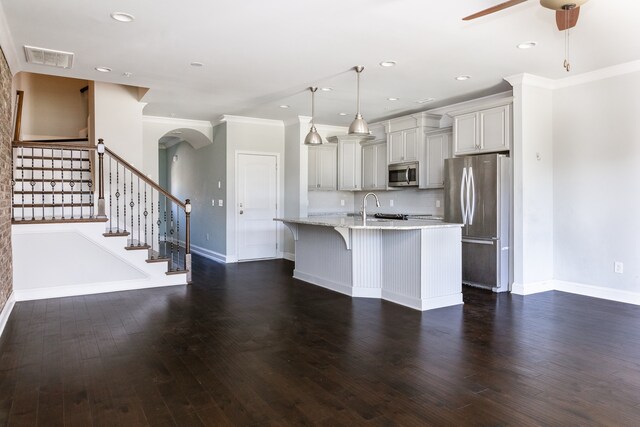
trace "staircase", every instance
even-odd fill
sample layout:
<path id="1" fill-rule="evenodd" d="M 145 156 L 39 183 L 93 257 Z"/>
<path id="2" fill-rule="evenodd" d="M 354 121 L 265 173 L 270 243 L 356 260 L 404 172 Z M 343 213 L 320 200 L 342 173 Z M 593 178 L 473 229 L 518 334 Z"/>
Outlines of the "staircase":
<path id="1" fill-rule="evenodd" d="M 167 284 L 187 283 L 191 282 L 190 221 L 191 206 L 188 200 L 182 202 L 155 183 L 117 154 L 107 148 L 101 139 L 97 146 L 90 145 L 87 138 L 68 140 L 42 141 L 13 141 L 12 222 L 24 231 L 17 230 L 18 234 L 55 232 L 66 233 L 72 231 L 79 232 L 94 244 L 98 244 L 113 257 L 113 263 L 124 262 L 148 277 L 156 277 L 155 282 L 164 282 L 156 273 L 162 268 Z M 52 252 L 48 250 L 41 255 L 45 257 Z M 133 288 L 145 286 L 133 284 Z M 112 272 L 104 271 L 106 277 Z M 82 254 L 73 255 L 82 258 Z"/>

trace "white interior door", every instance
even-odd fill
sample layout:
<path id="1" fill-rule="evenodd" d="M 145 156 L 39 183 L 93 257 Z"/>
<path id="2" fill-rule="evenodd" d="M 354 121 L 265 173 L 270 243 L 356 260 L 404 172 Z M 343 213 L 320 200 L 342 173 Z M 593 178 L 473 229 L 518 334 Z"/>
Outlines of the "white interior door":
<path id="1" fill-rule="evenodd" d="M 272 258 L 277 257 L 277 223 L 273 220 L 277 215 L 277 156 L 273 155 L 249 154 L 238 154 L 238 194 L 237 219 L 238 241 L 238 260 L 246 260 Z"/>

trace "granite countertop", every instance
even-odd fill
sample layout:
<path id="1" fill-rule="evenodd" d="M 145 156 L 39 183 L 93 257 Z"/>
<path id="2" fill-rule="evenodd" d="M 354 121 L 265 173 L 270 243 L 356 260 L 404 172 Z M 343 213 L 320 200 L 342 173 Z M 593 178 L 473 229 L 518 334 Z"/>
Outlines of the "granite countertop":
<path id="1" fill-rule="evenodd" d="M 402 220 L 395 220 L 377 219 L 372 216 L 368 217 L 366 223 L 363 223 L 362 217 L 356 216 L 351 217 L 339 216 L 314 216 L 302 218 L 275 218 L 274 220 L 278 221 L 301 224 L 334 227 L 340 227 L 354 229 L 377 229 L 400 230 L 411 230 L 429 228 L 461 227 L 462 224 L 445 223 L 441 220 L 416 219 Z"/>

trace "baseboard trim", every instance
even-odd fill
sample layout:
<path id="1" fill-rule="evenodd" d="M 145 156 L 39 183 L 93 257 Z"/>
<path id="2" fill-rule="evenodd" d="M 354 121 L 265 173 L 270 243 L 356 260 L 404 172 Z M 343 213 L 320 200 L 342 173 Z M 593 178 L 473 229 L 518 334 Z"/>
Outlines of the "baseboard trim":
<path id="1" fill-rule="evenodd" d="M 422 299 L 398 294 L 387 290 L 382 289 L 382 299 L 401 305 L 418 310 L 423 311 L 446 307 L 463 304 L 462 293 Z"/>
<path id="2" fill-rule="evenodd" d="M 309 283 L 315 285 L 337 292 L 350 296 L 353 296 L 352 287 L 325 279 L 306 273 L 294 269 L 293 276 L 296 279 L 304 281 Z"/>
<path id="3" fill-rule="evenodd" d="M 227 257 L 224 255 L 214 251 L 191 244 L 191 251 L 196 254 L 204 257 L 211 260 L 221 263 L 227 263 Z"/>
<path id="4" fill-rule="evenodd" d="M 287 260 L 295 262 L 295 254 L 290 252 L 284 252 L 283 254 L 283 258 Z"/>
<path id="5" fill-rule="evenodd" d="M 164 283 L 158 284 L 148 279 L 144 280 L 124 281 L 74 285 L 46 288 L 24 289 L 18 290 L 14 289 L 15 301 L 26 301 L 87 295 L 123 291 L 174 286 L 185 286 L 187 283 Z"/>
<path id="6" fill-rule="evenodd" d="M 16 301 L 13 291 L 9 296 L 0 314 L 0 337 L 4 331 L 5 327 L 7 323 Z"/>
<path id="7" fill-rule="evenodd" d="M 555 290 L 585 296 L 636 305 L 640 305 L 640 293 L 620 290 L 573 282 L 556 280 L 554 282 L 555 286 Z"/>
<path id="8" fill-rule="evenodd" d="M 555 290 L 555 284 L 553 280 L 549 280 L 545 281 L 542 281 L 523 284 L 524 283 L 513 283 L 512 286 L 511 293 L 518 295 L 528 295 Z"/>

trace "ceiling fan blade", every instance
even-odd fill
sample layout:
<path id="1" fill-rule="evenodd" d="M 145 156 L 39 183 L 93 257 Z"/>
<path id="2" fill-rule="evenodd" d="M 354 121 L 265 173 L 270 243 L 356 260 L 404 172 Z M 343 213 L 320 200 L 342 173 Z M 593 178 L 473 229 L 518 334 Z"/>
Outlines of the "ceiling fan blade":
<path id="1" fill-rule="evenodd" d="M 484 10 L 466 17 L 462 19 L 466 21 L 471 20 L 490 14 L 494 13 L 527 1 L 528 0 L 510 0 Z"/>
<path id="2" fill-rule="evenodd" d="M 580 7 L 576 7 L 569 10 L 560 10 L 556 11 L 556 23 L 559 30 L 563 31 L 567 29 L 572 28 L 576 25 L 578 20 L 580 11 Z"/>

